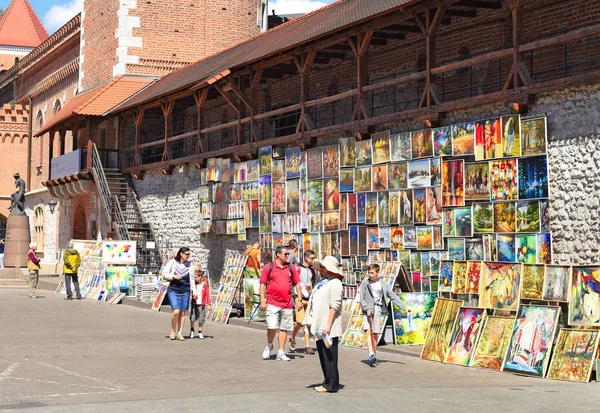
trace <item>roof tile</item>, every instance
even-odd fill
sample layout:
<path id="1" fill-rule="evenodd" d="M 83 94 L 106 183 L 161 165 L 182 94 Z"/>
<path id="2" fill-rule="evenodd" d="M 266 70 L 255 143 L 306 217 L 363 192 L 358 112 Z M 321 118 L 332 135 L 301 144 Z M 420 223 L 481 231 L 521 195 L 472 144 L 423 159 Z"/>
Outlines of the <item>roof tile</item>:
<path id="1" fill-rule="evenodd" d="M 0 45 L 27 47 L 35 48 L 48 38 L 48 34 L 31 6 L 27 0 L 13 0 L 0 19 Z"/>

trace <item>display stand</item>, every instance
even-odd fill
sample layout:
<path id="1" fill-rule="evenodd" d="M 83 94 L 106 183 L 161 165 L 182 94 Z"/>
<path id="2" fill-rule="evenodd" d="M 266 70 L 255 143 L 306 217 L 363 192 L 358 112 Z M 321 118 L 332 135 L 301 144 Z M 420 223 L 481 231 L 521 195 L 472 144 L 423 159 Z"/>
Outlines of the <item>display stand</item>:
<path id="1" fill-rule="evenodd" d="M 211 311 L 208 316 L 207 320 L 215 323 L 226 324 L 228 320 L 236 298 L 236 293 L 239 288 L 247 261 L 248 257 L 243 254 L 234 254 L 226 260 L 219 284 L 218 292 Z M 238 305 L 240 300 L 238 297 Z"/>
<path id="2" fill-rule="evenodd" d="M 73 240 L 74 248 L 80 253 L 81 259 L 81 264 L 79 268 L 78 275 L 81 295 L 83 298 L 104 301 L 106 298 L 106 285 L 104 271 L 104 266 L 102 260 L 102 244 L 98 242 L 93 241 Z M 66 286 L 62 280 L 57 288 L 56 292 L 66 295 Z"/>

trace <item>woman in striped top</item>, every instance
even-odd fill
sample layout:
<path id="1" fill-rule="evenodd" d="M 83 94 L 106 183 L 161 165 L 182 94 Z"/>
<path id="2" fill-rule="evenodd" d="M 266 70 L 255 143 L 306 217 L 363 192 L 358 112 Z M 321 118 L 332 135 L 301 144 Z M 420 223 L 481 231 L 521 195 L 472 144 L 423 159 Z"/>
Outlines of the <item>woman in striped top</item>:
<path id="1" fill-rule="evenodd" d="M 184 341 L 185 339 L 182 334 L 186 312 L 189 309 L 190 297 L 194 284 L 191 279 L 194 273 L 190 270 L 195 268 L 189 259 L 191 253 L 189 248 L 183 247 L 179 249 L 174 259 L 169 262 L 165 267 L 163 274 L 163 278 L 170 281 L 170 284 L 167 293 L 172 310 L 170 339 L 175 340 Z"/>

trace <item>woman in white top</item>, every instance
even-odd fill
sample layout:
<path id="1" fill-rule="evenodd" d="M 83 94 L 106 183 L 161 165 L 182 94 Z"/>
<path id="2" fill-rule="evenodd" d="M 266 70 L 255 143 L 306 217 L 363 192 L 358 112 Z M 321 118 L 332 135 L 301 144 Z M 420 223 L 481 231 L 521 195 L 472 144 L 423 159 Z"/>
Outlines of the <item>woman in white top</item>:
<path id="1" fill-rule="evenodd" d="M 314 262 L 313 266 L 320 271 L 322 279 L 314 288 L 308 303 L 304 324 L 310 326 L 310 331 L 317 339 L 317 348 L 324 377 L 323 385 L 314 388 L 318 392 L 337 392 L 339 388 L 338 353 L 339 338 L 343 335 L 342 324 L 342 297 L 343 287 L 342 282 L 343 276 L 341 265 L 335 257 L 329 255 L 319 262 Z M 325 338 L 331 339 L 331 343 L 326 343 Z"/>

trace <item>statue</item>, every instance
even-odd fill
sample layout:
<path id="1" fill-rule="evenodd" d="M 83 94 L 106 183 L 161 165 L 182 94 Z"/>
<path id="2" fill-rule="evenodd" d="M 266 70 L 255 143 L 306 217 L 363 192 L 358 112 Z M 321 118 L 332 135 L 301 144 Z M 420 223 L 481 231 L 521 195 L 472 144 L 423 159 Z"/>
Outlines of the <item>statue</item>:
<path id="1" fill-rule="evenodd" d="M 19 173 L 14 173 L 15 182 L 15 186 L 18 190 L 11 195 L 11 204 L 9 208 L 10 214 L 12 216 L 25 216 L 25 195 L 26 185 L 24 181 L 20 177 Z"/>

